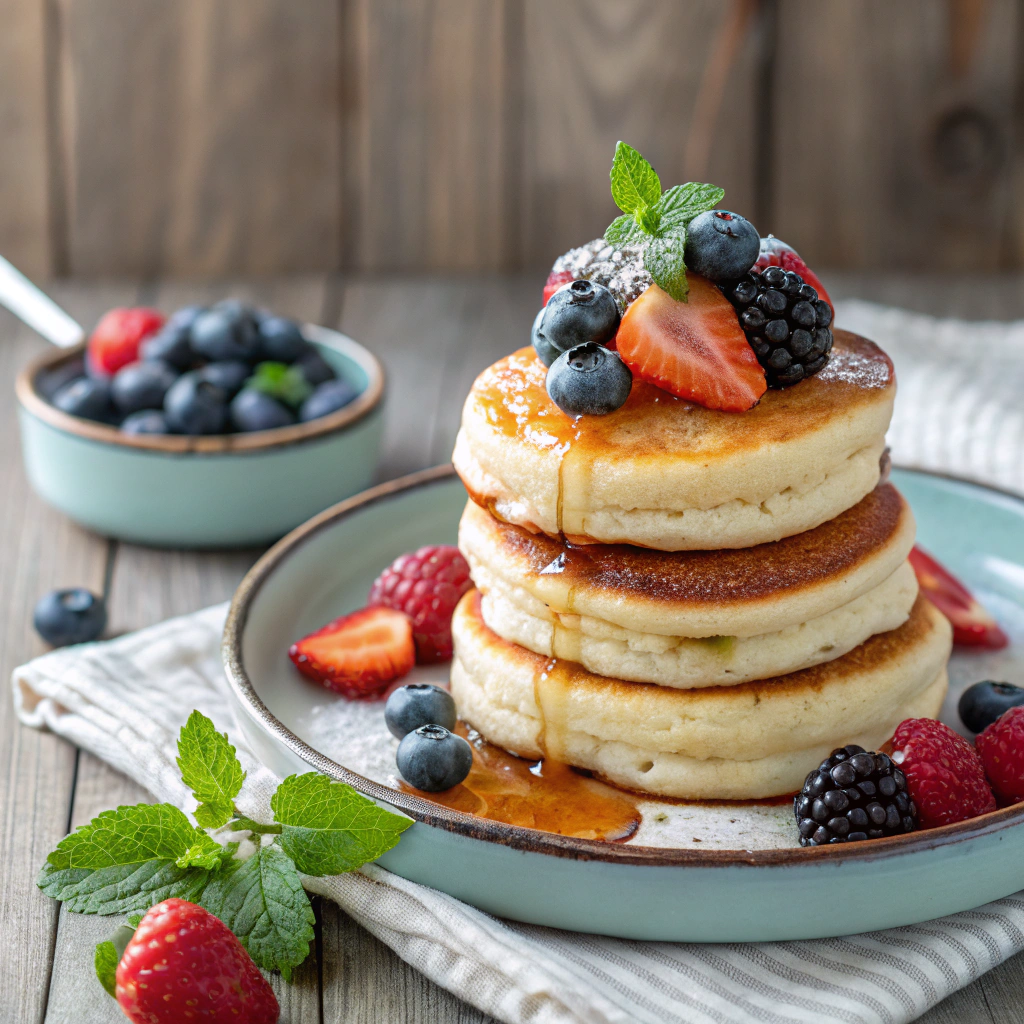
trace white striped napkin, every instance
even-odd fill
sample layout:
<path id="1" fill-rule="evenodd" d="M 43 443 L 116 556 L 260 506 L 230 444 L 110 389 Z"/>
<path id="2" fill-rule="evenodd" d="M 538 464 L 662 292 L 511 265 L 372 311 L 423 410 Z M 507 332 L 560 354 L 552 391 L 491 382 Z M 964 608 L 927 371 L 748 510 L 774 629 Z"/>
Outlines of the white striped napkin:
<path id="1" fill-rule="evenodd" d="M 333 900 L 426 976 L 498 1019 L 513 1024 L 892 1024 L 908 1021 L 1024 947 L 1024 893 L 966 912 L 920 925 L 840 939 L 779 943 L 714 945 L 646 943 L 575 934 L 498 920 L 442 894 L 371 866 L 356 874 L 307 881 L 311 890 Z M 15 706 L 25 725 L 50 729 L 102 758 L 163 799 L 193 809 L 175 766 L 176 733 L 194 707 L 230 733 L 249 774 L 240 804 L 253 818 L 266 817 L 277 780 L 253 759 L 230 717 L 218 649 L 225 607 L 218 606 L 107 642 L 50 653 L 16 670 L 13 678 Z M 1024 420 L 1014 388 L 1024 369 L 1024 326 L 942 322 L 854 302 L 840 304 L 840 323 L 878 340 L 893 354 L 902 384 L 891 436 L 895 462 L 963 475 L 1024 492 Z M 983 345 L 990 359 L 984 366 L 971 355 Z M 991 354 L 1004 354 L 997 369 Z"/>

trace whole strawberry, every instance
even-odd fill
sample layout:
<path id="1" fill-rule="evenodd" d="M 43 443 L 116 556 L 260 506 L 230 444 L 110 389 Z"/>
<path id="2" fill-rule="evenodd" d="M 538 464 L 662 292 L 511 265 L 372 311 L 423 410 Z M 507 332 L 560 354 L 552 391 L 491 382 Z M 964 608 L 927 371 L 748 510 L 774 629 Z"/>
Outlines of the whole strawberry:
<path id="1" fill-rule="evenodd" d="M 214 1024 L 275 1024 L 281 1012 L 273 991 L 235 935 L 216 917 L 199 906 L 173 897 L 154 906 L 147 912 L 124 951 L 116 971 L 116 998 L 129 1019 L 137 1024 L 180 1024 L 185 1021 L 202 1021 Z"/>
<path id="2" fill-rule="evenodd" d="M 93 372 L 110 377 L 123 367 L 138 360 L 141 342 L 159 330 L 165 321 L 163 314 L 156 310 L 143 307 L 111 309 L 99 320 L 88 341 L 87 354 L 89 365 Z"/>
<path id="3" fill-rule="evenodd" d="M 986 773 L 996 794 L 1006 803 L 1016 803 L 1024 800 L 1024 706 L 1017 706 L 1007 711 L 976 737 L 976 746 Z"/>
<path id="4" fill-rule="evenodd" d="M 892 760 L 900 766 L 907 779 L 908 792 L 918 808 L 919 821 L 922 828 L 930 828 L 965 820 L 995 809 L 996 803 L 979 754 L 970 743 L 943 723 L 930 719 L 907 719 L 899 725 L 892 740 Z"/>
<path id="5" fill-rule="evenodd" d="M 384 606 L 404 613 L 411 620 L 418 664 L 427 664 L 449 660 L 452 656 L 451 618 L 458 601 L 472 586 L 468 564 L 455 546 L 438 545 L 423 548 L 403 555 L 382 572 L 372 586 L 369 597 L 369 606 Z"/>

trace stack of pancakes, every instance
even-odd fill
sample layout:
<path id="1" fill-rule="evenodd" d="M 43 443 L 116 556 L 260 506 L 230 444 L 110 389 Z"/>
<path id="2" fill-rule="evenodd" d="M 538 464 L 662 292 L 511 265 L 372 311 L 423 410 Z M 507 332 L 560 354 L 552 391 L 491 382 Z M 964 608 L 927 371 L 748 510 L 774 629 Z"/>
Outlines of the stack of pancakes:
<path id="1" fill-rule="evenodd" d="M 491 742 L 522 757 L 552 757 L 633 790 L 684 799 L 751 799 L 794 793 L 810 770 L 836 747 L 852 742 L 876 750 L 906 717 L 936 716 L 945 695 L 952 633 L 946 620 L 921 596 L 907 558 L 914 541 L 914 518 L 900 493 L 882 479 L 883 446 L 896 392 L 892 363 L 867 340 L 837 330 L 831 362 L 821 373 L 785 391 L 769 391 L 755 408 L 742 414 L 709 410 L 637 381 L 625 406 L 607 416 L 570 419 L 551 402 L 545 391 L 545 368 L 528 348 L 501 360 L 478 377 L 466 402 L 453 461 L 471 496 L 460 525 L 460 547 L 470 564 L 476 589 L 465 596 L 452 620 L 456 654 L 450 683 L 461 717 Z"/>

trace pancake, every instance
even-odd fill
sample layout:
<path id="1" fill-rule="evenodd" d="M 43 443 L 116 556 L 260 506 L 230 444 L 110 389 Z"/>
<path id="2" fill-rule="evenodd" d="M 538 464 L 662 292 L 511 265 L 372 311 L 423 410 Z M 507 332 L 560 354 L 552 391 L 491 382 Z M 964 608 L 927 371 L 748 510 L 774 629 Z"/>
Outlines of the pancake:
<path id="1" fill-rule="evenodd" d="M 626 405 L 607 416 L 569 418 L 552 403 L 545 390 L 545 369 L 530 349 L 520 350 L 494 364 L 477 378 L 465 403 L 453 461 L 472 498 L 501 520 L 576 543 L 624 543 L 671 551 L 751 547 L 812 529 L 858 503 L 880 480 L 879 462 L 896 392 L 892 362 L 875 344 L 848 332 L 836 331 L 831 361 L 820 373 L 792 388 L 768 391 L 755 408 L 741 414 L 710 410 L 636 380 Z"/>
<path id="2" fill-rule="evenodd" d="M 935 717 L 947 689 L 946 663 L 951 649 L 951 627 L 926 599 L 918 597 L 908 621 L 898 629 L 875 636 L 841 658 L 790 675 L 727 687 L 679 690 L 600 677 L 574 664 L 545 658 L 501 639 L 483 623 L 478 592 L 472 591 L 461 600 L 452 622 L 456 652 L 450 683 L 460 716 L 491 742 L 523 757 L 549 757 L 593 772 L 620 786 L 656 795 L 688 799 L 755 799 L 798 791 L 806 773 L 837 747 L 851 742 L 876 750 L 906 717 Z"/>

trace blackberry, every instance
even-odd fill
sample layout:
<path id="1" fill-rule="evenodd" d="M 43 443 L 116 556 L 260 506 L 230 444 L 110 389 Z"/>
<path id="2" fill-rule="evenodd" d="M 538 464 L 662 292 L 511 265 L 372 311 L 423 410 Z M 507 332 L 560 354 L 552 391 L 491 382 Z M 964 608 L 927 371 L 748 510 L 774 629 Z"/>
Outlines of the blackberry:
<path id="1" fill-rule="evenodd" d="M 815 846 L 893 836 L 913 831 L 917 826 L 917 808 L 908 794 L 905 775 L 885 753 L 865 752 L 862 747 L 852 744 L 836 750 L 807 776 L 802 790 L 794 799 L 794 811 L 802 846 Z"/>
<path id="2" fill-rule="evenodd" d="M 737 310 L 742 328 L 764 371 L 770 388 L 785 388 L 819 372 L 827 364 L 832 346 L 832 310 L 828 303 L 820 299 L 816 290 L 799 275 L 773 265 L 759 272 L 755 270 L 722 288 Z"/>

